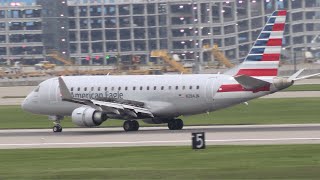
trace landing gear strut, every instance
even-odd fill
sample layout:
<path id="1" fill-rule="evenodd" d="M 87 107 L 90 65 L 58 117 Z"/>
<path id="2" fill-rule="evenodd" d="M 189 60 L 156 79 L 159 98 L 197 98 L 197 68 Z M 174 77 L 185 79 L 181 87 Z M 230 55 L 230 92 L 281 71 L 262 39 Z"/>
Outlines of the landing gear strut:
<path id="1" fill-rule="evenodd" d="M 53 132 L 62 132 L 62 126 L 59 124 L 57 124 L 53 126 Z"/>
<path id="2" fill-rule="evenodd" d="M 168 128 L 171 130 L 181 130 L 183 128 L 183 124 L 184 125 L 182 120 L 180 119 L 172 119 L 174 120 L 170 120 L 168 123 Z"/>
<path id="3" fill-rule="evenodd" d="M 60 124 L 61 120 L 65 117 L 61 116 L 49 116 L 49 120 L 53 120 L 54 122 L 53 121 L 54 125 L 53 128 L 53 132 L 56 132 L 54 133 L 58 132 L 62 132 L 62 126 Z"/>
<path id="4" fill-rule="evenodd" d="M 128 120 L 124 122 L 123 127 L 125 131 L 137 131 L 139 128 L 139 123 L 135 120 L 129 121 L 131 120 Z"/>

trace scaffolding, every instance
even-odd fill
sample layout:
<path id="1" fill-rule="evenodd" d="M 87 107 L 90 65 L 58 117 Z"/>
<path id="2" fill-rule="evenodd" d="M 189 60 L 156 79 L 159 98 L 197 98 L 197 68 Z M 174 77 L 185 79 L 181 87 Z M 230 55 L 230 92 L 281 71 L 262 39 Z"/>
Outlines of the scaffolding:
<path id="1" fill-rule="evenodd" d="M 225 65 L 226 67 L 230 68 L 234 67 L 234 64 L 231 63 L 228 58 L 226 58 L 222 51 L 219 48 L 216 44 L 211 48 L 209 45 L 204 45 L 203 48 L 204 48 L 204 52 L 211 52 L 212 54 L 215 58 L 216 59 L 221 63 Z"/>
<path id="2" fill-rule="evenodd" d="M 69 66 L 73 65 L 72 60 L 64 57 L 64 55 L 59 52 L 55 50 L 51 50 L 51 52 L 50 50 L 48 55 L 47 53 L 47 56 L 53 58 L 58 61 L 64 63 L 65 65 L 69 65 Z"/>
<path id="3" fill-rule="evenodd" d="M 151 52 L 151 57 L 157 57 L 162 59 L 174 69 L 179 72 L 184 74 L 188 74 L 191 73 L 191 70 L 186 68 L 180 63 L 173 59 L 173 57 L 169 54 L 168 54 L 167 50 L 155 50 Z"/>

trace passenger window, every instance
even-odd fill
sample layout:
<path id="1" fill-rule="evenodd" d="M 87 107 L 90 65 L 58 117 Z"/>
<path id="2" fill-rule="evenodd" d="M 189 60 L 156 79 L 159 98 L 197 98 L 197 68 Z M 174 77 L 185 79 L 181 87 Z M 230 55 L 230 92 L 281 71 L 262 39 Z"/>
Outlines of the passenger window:
<path id="1" fill-rule="evenodd" d="M 85 86 L 84 91 L 87 91 L 87 87 L 86 88 Z"/>
<path id="2" fill-rule="evenodd" d="M 71 90 L 72 92 L 74 88 L 72 86 Z"/>
<path id="3" fill-rule="evenodd" d="M 156 90 L 156 86 L 154 86 L 154 90 Z"/>
<path id="4" fill-rule="evenodd" d="M 164 90 L 164 86 L 161 86 L 161 90 Z"/>
<path id="5" fill-rule="evenodd" d="M 144 87 L 140 86 L 140 90 L 143 90 L 143 88 Z"/>
<path id="6" fill-rule="evenodd" d="M 196 86 L 196 89 L 199 89 L 199 86 Z"/>
<path id="7" fill-rule="evenodd" d="M 111 90 L 114 91 L 114 87 L 112 87 Z"/>
<path id="8" fill-rule="evenodd" d="M 80 91 L 80 87 L 79 86 L 77 90 Z"/>
<path id="9" fill-rule="evenodd" d="M 105 88 L 104 88 L 106 92 L 108 88 L 106 86 Z"/>
<path id="10" fill-rule="evenodd" d="M 98 91 L 101 91 L 101 87 L 98 87 Z"/>
<path id="11" fill-rule="evenodd" d="M 94 87 L 91 87 L 91 91 L 94 91 Z"/>
<path id="12" fill-rule="evenodd" d="M 133 90 L 136 90 L 136 87 L 133 87 Z"/>
<path id="13" fill-rule="evenodd" d="M 192 86 L 190 86 L 189 89 L 192 90 Z"/>
<path id="14" fill-rule="evenodd" d="M 176 90 L 178 90 L 178 86 L 176 86 Z"/>
<path id="15" fill-rule="evenodd" d="M 149 86 L 147 86 L 147 90 L 149 90 Z"/>
<path id="16" fill-rule="evenodd" d="M 122 90 L 121 89 L 121 87 L 118 87 L 118 91 Z"/>
<path id="17" fill-rule="evenodd" d="M 129 90 L 128 89 L 128 87 L 125 87 L 125 91 Z"/>
<path id="18" fill-rule="evenodd" d="M 171 90 L 171 86 L 169 86 L 168 89 Z"/>
<path id="19" fill-rule="evenodd" d="M 185 90 L 185 86 L 182 86 L 182 89 Z"/>

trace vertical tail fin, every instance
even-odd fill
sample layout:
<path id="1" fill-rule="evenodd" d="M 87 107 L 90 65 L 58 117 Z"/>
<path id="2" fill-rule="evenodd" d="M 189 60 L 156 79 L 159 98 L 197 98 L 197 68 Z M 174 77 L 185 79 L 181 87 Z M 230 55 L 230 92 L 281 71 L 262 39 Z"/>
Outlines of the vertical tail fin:
<path id="1" fill-rule="evenodd" d="M 262 30 L 255 43 L 248 55 L 242 64 L 240 63 L 239 70 L 236 75 L 260 76 L 269 77 L 273 77 L 277 76 L 278 72 L 279 62 L 282 43 L 285 25 L 287 10 L 279 10 L 274 12 L 269 18 L 267 23 Z"/>

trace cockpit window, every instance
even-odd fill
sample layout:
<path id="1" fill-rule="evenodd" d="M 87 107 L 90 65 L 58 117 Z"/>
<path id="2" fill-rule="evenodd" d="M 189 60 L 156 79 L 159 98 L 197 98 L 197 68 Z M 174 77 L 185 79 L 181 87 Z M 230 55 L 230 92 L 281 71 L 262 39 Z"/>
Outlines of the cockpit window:
<path id="1" fill-rule="evenodd" d="M 35 90 L 34 88 L 34 92 L 39 92 L 40 86 L 39 86 L 37 87 L 36 88 Z"/>

